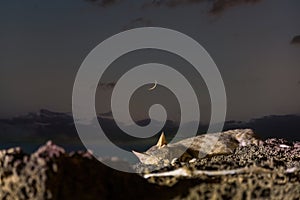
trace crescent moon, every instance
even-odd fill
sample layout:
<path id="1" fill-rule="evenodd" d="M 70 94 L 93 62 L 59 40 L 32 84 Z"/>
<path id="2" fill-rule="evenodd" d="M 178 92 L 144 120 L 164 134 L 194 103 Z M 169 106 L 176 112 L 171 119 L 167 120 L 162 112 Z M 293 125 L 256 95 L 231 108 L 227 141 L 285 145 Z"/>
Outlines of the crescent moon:
<path id="1" fill-rule="evenodd" d="M 157 86 L 158 83 L 155 79 L 154 85 L 150 88 L 148 89 L 149 91 L 154 90 Z"/>

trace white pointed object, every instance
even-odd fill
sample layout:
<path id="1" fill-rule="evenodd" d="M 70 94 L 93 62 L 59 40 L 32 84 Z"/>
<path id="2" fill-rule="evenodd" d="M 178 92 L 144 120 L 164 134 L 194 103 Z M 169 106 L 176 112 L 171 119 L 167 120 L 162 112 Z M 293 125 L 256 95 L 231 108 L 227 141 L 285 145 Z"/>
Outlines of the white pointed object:
<path id="1" fill-rule="evenodd" d="M 159 149 L 160 148 L 164 146 L 165 145 L 167 145 L 167 142 L 165 136 L 163 131 L 156 145 Z"/>

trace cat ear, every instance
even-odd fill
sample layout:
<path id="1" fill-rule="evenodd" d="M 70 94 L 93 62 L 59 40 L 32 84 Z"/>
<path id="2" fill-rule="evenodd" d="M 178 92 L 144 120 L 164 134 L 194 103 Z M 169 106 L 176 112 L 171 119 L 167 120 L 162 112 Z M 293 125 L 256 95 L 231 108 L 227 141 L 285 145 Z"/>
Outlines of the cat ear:
<path id="1" fill-rule="evenodd" d="M 134 156 L 138 156 L 137 157 L 140 161 L 140 162 L 145 164 L 145 162 L 146 164 L 148 160 L 150 156 L 150 155 L 144 153 L 140 153 L 133 150 L 131 151 L 136 155 Z"/>
<path id="2" fill-rule="evenodd" d="M 165 136 L 163 131 L 156 145 L 159 149 L 160 148 L 164 146 L 165 145 L 167 145 L 167 142 Z"/>

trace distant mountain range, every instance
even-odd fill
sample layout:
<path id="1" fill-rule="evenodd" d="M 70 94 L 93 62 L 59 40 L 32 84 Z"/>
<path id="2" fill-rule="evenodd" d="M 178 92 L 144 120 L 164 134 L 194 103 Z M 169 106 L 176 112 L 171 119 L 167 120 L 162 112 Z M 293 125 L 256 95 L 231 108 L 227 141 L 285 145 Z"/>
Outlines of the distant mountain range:
<path id="1" fill-rule="evenodd" d="M 83 146 L 77 134 L 72 115 L 68 113 L 53 112 L 48 110 L 43 109 L 36 113 L 29 113 L 26 115 L 15 117 L 8 119 L 0 119 L 0 149 L 18 145 L 26 150 L 31 151 L 37 146 L 42 144 L 48 140 L 52 140 L 56 143 L 61 145 L 70 150 L 77 150 L 84 147 Z M 283 138 L 293 141 L 296 140 L 300 141 L 300 115 L 272 115 L 250 120 L 246 122 L 240 121 L 225 121 L 224 130 L 240 128 L 252 128 L 263 139 L 272 137 Z M 116 125 L 113 119 L 109 117 L 106 115 L 99 115 L 98 120 L 105 127 L 105 132 L 111 135 L 110 139 L 119 139 L 128 140 L 120 130 Z M 178 123 L 171 121 L 167 121 L 163 129 L 166 133 L 170 139 L 178 130 Z M 144 139 L 143 144 L 148 144 L 142 149 L 145 149 L 152 145 L 158 136 L 155 136 L 149 139 Z M 208 125 L 199 124 L 199 128 L 198 133 L 206 133 Z M 144 126 L 150 122 L 149 118 L 137 122 L 137 124 Z M 198 122 L 191 122 L 182 125 L 185 126 L 189 126 L 193 123 L 200 123 Z M 134 140 L 135 143 L 142 141 L 140 140 Z M 26 147 L 26 145 L 31 145 L 30 147 Z M 131 142 L 132 138 L 128 138 Z"/>

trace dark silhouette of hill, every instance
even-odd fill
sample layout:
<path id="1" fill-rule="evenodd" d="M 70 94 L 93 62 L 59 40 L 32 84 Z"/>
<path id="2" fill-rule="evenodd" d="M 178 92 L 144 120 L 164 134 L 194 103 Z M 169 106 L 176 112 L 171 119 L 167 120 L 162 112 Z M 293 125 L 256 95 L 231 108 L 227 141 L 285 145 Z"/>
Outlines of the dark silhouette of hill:
<path id="1" fill-rule="evenodd" d="M 77 134 L 72 115 L 68 113 L 53 112 L 48 110 L 43 109 L 36 113 L 29 113 L 26 115 L 15 117 L 8 119 L 0 119 L 0 147 L 5 148 L 9 146 L 28 144 L 36 144 L 37 146 L 46 141 L 51 140 L 65 147 L 70 145 L 69 149 L 75 148 L 84 148 Z M 247 122 L 239 121 L 227 121 L 224 125 L 224 130 L 236 129 L 239 128 L 251 128 L 263 139 L 274 137 L 279 138 L 284 138 L 291 141 L 300 140 L 300 115 L 272 115 L 254 119 Z M 114 142 L 121 141 L 122 144 L 141 144 L 136 149 L 144 150 L 153 145 L 159 136 L 159 132 L 154 137 L 148 138 L 142 140 L 124 135 L 116 125 L 115 121 L 110 117 L 99 115 L 97 120 L 94 120 L 94 123 L 102 122 L 100 124 L 105 126 L 105 131 L 109 133 L 109 138 Z M 178 129 L 178 123 L 168 120 L 162 130 L 166 133 L 168 139 L 172 139 Z M 204 124 L 199 124 L 198 133 L 205 133 L 208 126 Z M 139 125 L 146 126 L 150 122 L 149 118 L 135 122 Z M 200 123 L 198 122 L 183 123 L 183 125 L 188 127 L 193 123 Z M 160 124 L 153 120 L 154 123 Z"/>
<path id="2" fill-rule="evenodd" d="M 285 115 L 283 116 L 267 116 L 262 118 L 256 119 L 251 120 L 249 123 L 249 127 L 253 128 L 257 133 L 258 134 L 265 138 L 274 137 L 281 138 L 285 138 L 289 140 L 299 140 L 300 138 L 300 116 L 296 115 Z"/>

